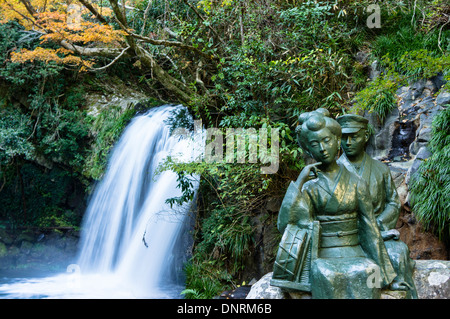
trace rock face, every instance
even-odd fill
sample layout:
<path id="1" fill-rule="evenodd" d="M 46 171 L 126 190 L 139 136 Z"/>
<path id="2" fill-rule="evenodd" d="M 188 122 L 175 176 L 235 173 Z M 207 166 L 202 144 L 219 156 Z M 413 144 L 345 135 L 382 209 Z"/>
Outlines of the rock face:
<path id="1" fill-rule="evenodd" d="M 365 114 L 375 131 L 368 145 L 367 152 L 371 157 L 383 161 L 390 167 L 402 205 L 402 211 L 396 227 L 400 233 L 400 239 L 408 245 L 413 259 L 438 259 L 447 260 L 449 256 L 448 248 L 432 234 L 423 232 L 422 226 L 416 220 L 410 207 L 408 185 L 412 176 L 417 170 L 421 162 L 428 158 L 431 154 L 427 147 L 431 137 L 431 128 L 434 117 L 450 103 L 450 93 L 444 91 L 436 95 L 440 88 L 445 83 L 441 75 L 430 79 L 417 81 L 408 86 L 402 87 L 397 91 L 397 107 L 387 117 L 383 123 L 379 122 L 375 114 Z"/>
<path id="2" fill-rule="evenodd" d="M 114 106 L 118 106 L 122 109 L 126 109 L 129 104 L 135 104 L 140 101 L 144 100 L 148 98 L 144 92 L 138 91 L 135 86 L 124 82 L 117 78 L 113 77 L 107 83 L 100 81 L 94 85 L 97 86 L 97 92 L 89 93 L 86 97 L 89 115 L 97 116 L 103 108 L 114 105 Z"/>
<path id="3" fill-rule="evenodd" d="M 414 280 L 418 293 L 419 299 L 446 299 L 450 298 L 450 261 L 432 260 L 417 260 L 414 275 Z M 269 285 L 272 274 L 271 272 L 265 275 L 251 287 L 246 299 L 311 299 L 310 293 L 304 292 L 286 292 L 280 288 Z M 383 289 L 381 299 L 404 299 L 406 295 L 405 292 L 384 290 Z"/>
<path id="4" fill-rule="evenodd" d="M 79 233 L 72 230 L 60 230 L 38 231 L 9 231 L 0 228 L 0 270 L 24 269 L 28 268 L 45 270 L 48 269 L 54 270 L 60 268 L 64 270 L 76 256 L 79 237 Z"/>

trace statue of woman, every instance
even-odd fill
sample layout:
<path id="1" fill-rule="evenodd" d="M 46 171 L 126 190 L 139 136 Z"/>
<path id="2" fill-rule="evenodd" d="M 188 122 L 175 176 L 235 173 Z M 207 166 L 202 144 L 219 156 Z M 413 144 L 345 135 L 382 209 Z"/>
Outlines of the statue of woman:
<path id="1" fill-rule="evenodd" d="M 300 116 L 297 131 L 300 145 L 317 163 L 305 166 L 296 182 L 291 183 L 282 204 L 278 218 L 278 229 L 283 233 L 271 283 L 273 285 L 293 290 L 302 290 L 311 291 L 313 298 L 380 298 L 381 288 L 390 284 L 396 275 L 385 248 L 384 243 L 374 217 L 372 204 L 366 183 L 354 173 L 350 173 L 344 166 L 339 166 L 336 161 L 342 133 L 340 125 L 330 117 L 327 110 L 320 109 L 313 112 L 305 113 Z"/>

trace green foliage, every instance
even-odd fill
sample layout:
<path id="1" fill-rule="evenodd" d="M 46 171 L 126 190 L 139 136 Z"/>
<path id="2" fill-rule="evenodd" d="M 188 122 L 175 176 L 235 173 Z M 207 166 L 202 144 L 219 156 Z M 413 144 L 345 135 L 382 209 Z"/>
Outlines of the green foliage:
<path id="1" fill-rule="evenodd" d="M 120 136 L 120 135 L 127 124 L 136 113 L 133 104 L 129 104 L 125 110 L 122 110 L 120 106 L 111 106 L 103 108 L 100 113 L 91 119 L 91 131 L 95 139 L 93 144 L 86 159 L 85 170 L 83 173 L 85 176 L 99 180 L 105 171 L 109 154 L 111 149 Z"/>
<path id="2" fill-rule="evenodd" d="M 376 113 L 381 122 L 395 105 L 395 92 L 401 86 L 416 80 L 435 76 L 442 72 L 447 82 L 446 87 L 449 87 L 448 81 L 450 77 L 449 72 L 450 68 L 448 50 L 450 46 L 450 30 L 439 25 L 439 17 L 446 7 L 442 1 L 435 1 L 431 4 L 424 1 L 416 1 L 411 9 L 403 3 L 387 1 L 381 7 L 383 12 L 381 34 L 377 35 L 370 44 L 372 59 L 378 59 L 382 74 L 367 84 L 367 86 L 357 93 L 355 97 L 354 111 L 363 110 Z"/>
<path id="3" fill-rule="evenodd" d="M 6 170 L 1 170 L 5 177 L 5 183 L 2 188 L 0 199 L 0 218 L 5 221 L 9 221 L 10 226 L 62 227 L 61 226 L 77 227 L 80 222 L 80 216 L 72 211 L 67 205 L 67 201 L 70 193 L 75 192 L 76 182 L 69 173 L 59 168 L 46 169 L 34 164 L 16 159 L 14 165 L 6 166 Z"/>
<path id="4" fill-rule="evenodd" d="M 447 196 L 450 192 L 450 169 L 448 164 L 450 161 L 450 109 L 447 107 L 434 118 L 432 125 L 432 137 L 430 141 L 429 146 L 432 155 L 423 161 L 416 172 L 411 177 L 411 181 L 409 187 L 411 198 L 412 207 L 417 218 L 426 228 L 432 230 L 442 239 L 450 241 L 450 203 Z"/>
<path id="5" fill-rule="evenodd" d="M 420 78 L 429 78 L 435 76 L 440 73 L 444 74 L 444 78 L 447 82 L 443 88 L 450 88 L 450 55 L 433 56 L 428 50 L 422 49 L 414 51 L 407 51 L 402 54 L 398 61 L 392 59 L 388 54 L 383 57 L 382 62 L 385 69 L 383 73 L 372 81 L 362 90 L 357 93 L 355 97 L 355 104 L 352 110 L 366 110 L 370 112 L 376 112 L 382 122 L 385 117 L 396 105 L 395 93 L 401 85 L 405 85 L 410 81 L 416 80 Z"/>
<path id="6" fill-rule="evenodd" d="M 32 159 L 33 147 L 31 142 L 27 140 L 31 133 L 31 129 L 29 119 L 24 115 L 18 112 L 14 112 L 11 108 L 2 107 L 0 111 L 0 167 L 9 163 L 15 158 L 13 157 L 21 156 L 27 159 Z"/>
<path id="7" fill-rule="evenodd" d="M 72 188 L 80 184 L 88 140 L 88 126 L 86 120 L 86 114 L 82 107 L 84 103 L 82 88 L 71 88 L 70 84 L 73 75 L 65 73 L 63 68 L 52 63 L 46 64 L 40 62 L 20 64 L 12 63 L 8 57 L 13 48 L 32 48 L 38 44 L 38 34 L 33 31 L 26 31 L 16 23 L 0 24 L 0 88 L 1 99 L 0 112 L 0 178 L 1 206 L 0 216 L 14 226 L 20 225 L 44 227 L 79 224 L 80 215 L 71 213 L 66 201 Z"/>
<path id="8" fill-rule="evenodd" d="M 223 260 L 199 253 L 196 253 L 185 266 L 185 271 L 187 278 L 186 283 L 186 287 L 189 287 L 182 292 L 187 299 L 210 299 L 216 296 L 223 291 L 232 287 L 231 283 L 233 279 L 231 275 L 225 269 Z"/>
<path id="9" fill-rule="evenodd" d="M 186 298 L 209 298 L 228 288 L 233 287 L 233 278 L 238 277 L 243 268 L 245 257 L 250 254 L 253 243 L 253 228 L 251 220 L 255 210 L 262 203 L 262 199 L 270 194 L 269 187 L 274 178 L 267 175 L 261 175 L 259 164 L 242 164 L 212 163 L 201 162 L 197 163 L 179 163 L 168 160 L 159 170 L 172 169 L 185 179 L 185 183 L 189 184 L 195 176 L 201 176 L 200 183 L 200 202 L 202 214 L 198 217 L 200 225 L 196 230 L 195 238 L 197 242 L 192 259 L 186 270 L 187 279 L 186 284 Z M 180 203 L 192 199 L 185 189 L 182 196 L 168 201 Z"/>

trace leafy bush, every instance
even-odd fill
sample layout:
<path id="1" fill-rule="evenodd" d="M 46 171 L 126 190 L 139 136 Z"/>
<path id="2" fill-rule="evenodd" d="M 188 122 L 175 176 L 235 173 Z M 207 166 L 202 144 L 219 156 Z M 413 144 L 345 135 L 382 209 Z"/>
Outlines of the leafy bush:
<path id="1" fill-rule="evenodd" d="M 79 222 L 79 216 L 71 216 L 66 200 L 69 193 L 82 182 L 81 174 L 88 144 L 88 126 L 85 112 L 82 108 L 84 102 L 82 90 L 71 90 L 72 74 L 65 72 L 64 68 L 53 63 L 46 64 L 41 62 L 19 64 L 11 62 L 9 55 L 14 47 L 31 49 L 37 45 L 39 36 L 36 32 L 25 30 L 18 24 L 12 22 L 7 24 L 0 24 L 0 83 L 1 89 L 0 130 L 0 168 L 1 216 L 15 226 L 55 226 Z"/>
<path id="2" fill-rule="evenodd" d="M 417 218 L 424 226 L 427 229 L 433 230 L 441 238 L 447 241 L 450 241 L 450 203 L 447 196 L 450 192 L 450 169 L 448 164 L 450 161 L 450 108 L 447 107 L 434 118 L 432 125 L 432 137 L 429 144 L 429 148 L 432 153 L 431 157 L 424 160 L 420 165 L 418 170 L 411 177 L 411 181 L 409 187 L 412 207 Z"/>

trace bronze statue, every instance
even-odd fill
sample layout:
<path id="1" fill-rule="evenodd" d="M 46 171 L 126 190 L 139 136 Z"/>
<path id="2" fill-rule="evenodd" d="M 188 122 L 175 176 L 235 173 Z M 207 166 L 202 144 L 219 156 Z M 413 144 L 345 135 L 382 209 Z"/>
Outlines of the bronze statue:
<path id="1" fill-rule="evenodd" d="M 386 249 L 393 265 L 398 275 L 392 284 L 390 289 L 397 290 L 404 290 L 408 291 L 408 297 L 413 298 L 417 298 L 417 294 L 413 278 L 413 272 L 415 263 L 409 256 L 409 250 L 406 244 L 399 240 L 399 233 L 395 228 L 399 216 L 401 204 L 388 166 L 379 161 L 372 159 L 365 151 L 367 143 L 369 139 L 368 126 L 368 120 L 361 116 L 352 114 L 348 114 L 339 117 L 335 120 L 342 126 L 342 134 L 341 144 L 344 154 L 338 159 L 338 163 L 345 166 L 349 171 L 356 174 L 367 182 L 376 220 L 377 225 L 385 242 Z"/>
<path id="2" fill-rule="evenodd" d="M 305 166 L 296 182 L 291 182 L 281 206 L 278 218 L 278 229 L 283 233 L 273 270 L 272 285 L 292 290 L 311 291 L 312 298 L 380 298 L 381 288 L 390 284 L 396 276 L 374 217 L 372 204 L 366 182 L 350 171 L 343 165 L 338 165 L 336 159 L 340 147 L 341 127 L 335 120 L 329 117 L 329 112 L 323 108 L 300 115 L 297 134 L 300 145 L 317 163 Z M 372 282 L 370 277 L 378 274 L 377 282 Z"/>

